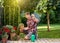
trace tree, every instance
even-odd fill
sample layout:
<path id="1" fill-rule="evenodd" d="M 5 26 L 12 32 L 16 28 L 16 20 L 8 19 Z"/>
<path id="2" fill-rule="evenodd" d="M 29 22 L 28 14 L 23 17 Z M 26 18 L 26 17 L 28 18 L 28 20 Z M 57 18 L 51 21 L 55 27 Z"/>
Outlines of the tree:
<path id="1" fill-rule="evenodd" d="M 49 15 L 51 12 L 51 10 L 56 9 L 55 5 L 53 5 L 53 0 L 40 0 L 36 8 L 36 12 L 43 13 L 47 14 L 47 27 L 48 31 L 50 31 L 50 27 L 49 29 L 50 24 Z"/>
<path id="2" fill-rule="evenodd" d="M 19 26 L 17 25 L 21 22 L 20 15 L 20 8 L 18 4 L 18 1 L 16 0 L 3 0 L 4 13 L 4 24 L 6 25 L 9 24 L 7 25 Z"/>
<path id="3" fill-rule="evenodd" d="M 39 1 L 40 0 L 21 0 L 19 4 L 20 5 L 20 9 L 21 11 L 25 11 L 26 13 L 26 11 L 30 12 L 34 12 L 35 9 Z"/>

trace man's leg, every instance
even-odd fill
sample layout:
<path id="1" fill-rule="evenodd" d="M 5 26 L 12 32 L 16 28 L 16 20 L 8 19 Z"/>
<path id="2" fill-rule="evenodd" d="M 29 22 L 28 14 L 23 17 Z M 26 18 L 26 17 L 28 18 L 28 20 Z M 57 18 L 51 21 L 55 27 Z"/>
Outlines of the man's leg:
<path id="1" fill-rule="evenodd" d="M 30 39 L 31 36 L 33 32 L 29 32 L 25 37 L 25 39 Z"/>
<path id="2" fill-rule="evenodd" d="M 34 30 L 33 33 L 35 35 L 35 39 L 37 39 L 37 30 Z"/>

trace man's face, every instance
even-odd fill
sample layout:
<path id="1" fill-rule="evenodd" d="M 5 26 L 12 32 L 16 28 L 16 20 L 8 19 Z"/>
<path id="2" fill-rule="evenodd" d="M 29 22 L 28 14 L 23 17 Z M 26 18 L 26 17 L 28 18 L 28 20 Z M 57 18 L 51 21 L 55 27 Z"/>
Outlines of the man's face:
<path id="1" fill-rule="evenodd" d="M 30 14 L 28 16 L 26 13 L 25 17 L 28 19 L 31 17 Z"/>

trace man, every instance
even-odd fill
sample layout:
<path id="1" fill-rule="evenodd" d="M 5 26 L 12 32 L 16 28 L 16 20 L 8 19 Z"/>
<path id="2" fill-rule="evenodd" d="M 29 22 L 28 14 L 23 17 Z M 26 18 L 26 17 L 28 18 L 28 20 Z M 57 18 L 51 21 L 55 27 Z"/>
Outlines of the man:
<path id="1" fill-rule="evenodd" d="M 34 20 L 28 11 L 27 13 L 26 11 L 25 16 L 27 19 L 27 21 L 28 33 L 25 37 L 25 39 L 30 39 L 30 37 L 32 34 L 36 34 L 36 26 L 35 22 L 37 22 L 37 21 L 36 17 L 35 20 Z"/>

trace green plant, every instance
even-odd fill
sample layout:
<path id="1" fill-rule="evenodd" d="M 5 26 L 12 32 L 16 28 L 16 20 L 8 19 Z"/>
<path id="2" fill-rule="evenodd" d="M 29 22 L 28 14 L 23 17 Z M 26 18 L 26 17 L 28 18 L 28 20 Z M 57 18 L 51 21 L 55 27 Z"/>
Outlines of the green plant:
<path id="1" fill-rule="evenodd" d="M 2 43 L 7 43 L 8 37 L 8 36 L 7 32 L 3 31 L 2 36 Z"/>
<path id="2" fill-rule="evenodd" d="M 8 40 L 8 35 L 5 31 L 4 33 L 3 31 L 2 38 L 7 38 Z"/>
<path id="3" fill-rule="evenodd" d="M 6 25 L 7 28 L 10 29 L 11 32 L 15 32 L 16 31 L 12 28 L 14 27 L 10 25 Z"/>

